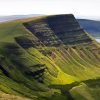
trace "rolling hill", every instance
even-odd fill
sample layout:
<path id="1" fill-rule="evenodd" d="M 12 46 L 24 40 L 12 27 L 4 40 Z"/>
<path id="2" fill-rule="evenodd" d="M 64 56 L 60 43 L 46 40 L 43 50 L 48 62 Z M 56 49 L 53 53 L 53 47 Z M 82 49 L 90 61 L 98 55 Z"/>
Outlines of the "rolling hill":
<path id="1" fill-rule="evenodd" d="M 63 15 L 60 15 L 44 16 L 22 19 L 0 23 L 0 89 L 3 93 L 7 94 L 12 97 L 13 95 L 25 99 L 23 98 L 28 98 L 31 100 L 61 100 L 99 100 L 100 94 L 100 44 L 93 39 L 83 28 L 81 28 L 79 24 L 75 18 L 72 14 L 68 14 Z M 16 97 L 15 100 L 21 100 Z"/>
<path id="2" fill-rule="evenodd" d="M 26 18 L 32 17 L 41 16 L 40 14 L 31 14 L 29 15 L 13 15 L 9 16 L 11 15 L 7 16 L 0 16 L 0 22 L 11 21 L 13 20 Z"/>

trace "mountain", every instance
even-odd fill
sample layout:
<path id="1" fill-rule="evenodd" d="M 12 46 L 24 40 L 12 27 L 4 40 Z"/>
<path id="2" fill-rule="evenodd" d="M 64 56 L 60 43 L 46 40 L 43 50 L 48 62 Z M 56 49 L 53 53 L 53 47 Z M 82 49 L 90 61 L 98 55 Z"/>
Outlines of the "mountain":
<path id="1" fill-rule="evenodd" d="M 91 37 L 87 32 L 85 32 L 83 28 L 81 28 L 79 24 L 75 18 L 72 14 L 64 14 L 62 15 L 42 16 L 30 18 L 22 19 L 6 22 L 4 22 L 0 23 L 0 87 L 1 95 L 3 91 L 3 94 L 11 96 L 10 99 L 13 96 L 17 97 L 13 100 L 22 100 L 17 98 L 23 98 L 21 99 L 28 98 L 31 100 L 99 100 L 100 94 L 100 44 Z M 7 100 L 8 97 L 4 96 L 4 99 Z"/>

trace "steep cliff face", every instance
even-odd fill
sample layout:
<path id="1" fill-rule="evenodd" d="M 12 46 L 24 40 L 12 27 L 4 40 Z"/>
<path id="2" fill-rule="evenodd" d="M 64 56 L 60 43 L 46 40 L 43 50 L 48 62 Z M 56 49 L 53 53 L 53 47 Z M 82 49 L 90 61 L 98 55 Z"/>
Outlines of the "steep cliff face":
<path id="1" fill-rule="evenodd" d="M 90 42 L 92 41 L 89 37 L 84 31 L 85 30 L 81 29 L 77 21 L 74 17 L 73 15 L 56 15 L 54 16 L 49 16 L 46 18 L 45 18 L 38 20 L 26 23 L 23 24 L 32 32 L 32 33 L 38 37 L 40 41 L 44 43 L 44 45 L 48 46 L 53 45 L 67 44 L 66 45 L 81 43 L 86 42 Z"/>
<path id="2" fill-rule="evenodd" d="M 99 92 L 100 94 L 100 90 L 97 91 L 97 94 L 93 95 L 96 90 L 95 84 L 92 84 L 93 87 L 91 87 L 91 83 L 95 82 L 93 81 L 98 81 L 96 86 L 100 87 L 98 83 L 100 80 L 96 78 L 100 78 L 100 47 L 99 43 L 98 43 L 82 29 L 81 28 L 74 16 L 70 14 L 71 15 L 61 15 L 47 16 L 39 18 L 13 21 L 11 22 L 5 23 L 0 25 L 0 29 L 4 29 L 0 31 L 1 35 L 0 42 L 0 82 L 1 86 L 0 89 L 5 92 L 8 93 L 16 95 L 25 96 L 34 100 L 34 99 L 39 100 L 62 100 L 60 99 L 67 100 L 79 100 L 79 98 L 83 100 L 99 100 L 98 97 Z M 82 92 L 80 93 L 81 88 Z M 6 27 L 6 31 L 5 29 L 4 27 Z M 5 36 L 4 38 L 2 37 Z"/>

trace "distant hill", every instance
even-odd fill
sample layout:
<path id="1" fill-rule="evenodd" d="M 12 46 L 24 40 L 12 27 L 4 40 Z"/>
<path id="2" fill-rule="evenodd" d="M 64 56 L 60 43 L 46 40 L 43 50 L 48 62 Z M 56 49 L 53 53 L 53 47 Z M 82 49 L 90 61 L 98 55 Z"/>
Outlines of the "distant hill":
<path id="1" fill-rule="evenodd" d="M 6 16 L 0 16 L 0 22 L 9 21 L 19 19 L 32 17 L 38 16 L 42 16 L 39 14 L 32 14 L 30 15 L 18 15 Z"/>
<path id="2" fill-rule="evenodd" d="M 90 35 L 93 35 L 95 37 L 100 37 L 100 21 L 90 20 L 82 19 L 78 19 L 79 24 L 80 22 L 81 27 L 82 27 L 88 32 L 92 34 Z"/>

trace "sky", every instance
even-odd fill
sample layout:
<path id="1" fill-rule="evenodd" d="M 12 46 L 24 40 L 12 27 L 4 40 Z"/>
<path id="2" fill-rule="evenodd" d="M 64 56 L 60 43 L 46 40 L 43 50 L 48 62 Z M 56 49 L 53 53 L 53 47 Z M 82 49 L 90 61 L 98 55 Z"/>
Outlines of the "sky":
<path id="1" fill-rule="evenodd" d="M 87 18 L 100 19 L 100 0 L 0 0 L 0 16 L 11 15 L 19 15 L 36 14 L 43 14 L 47 15 L 56 14 L 70 14 L 70 13 L 75 15 L 76 17 L 81 18 L 79 17 L 83 18 Z"/>

